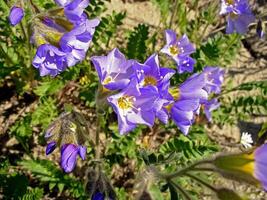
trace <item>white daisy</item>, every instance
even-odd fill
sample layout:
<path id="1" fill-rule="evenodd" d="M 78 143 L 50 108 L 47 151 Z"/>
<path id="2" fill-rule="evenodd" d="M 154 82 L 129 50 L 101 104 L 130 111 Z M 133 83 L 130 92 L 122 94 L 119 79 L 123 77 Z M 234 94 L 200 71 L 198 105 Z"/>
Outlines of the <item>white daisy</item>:
<path id="1" fill-rule="evenodd" d="M 243 132 L 241 136 L 240 143 L 246 148 L 251 148 L 253 143 L 253 141 L 251 136 L 252 135 L 247 132 Z"/>

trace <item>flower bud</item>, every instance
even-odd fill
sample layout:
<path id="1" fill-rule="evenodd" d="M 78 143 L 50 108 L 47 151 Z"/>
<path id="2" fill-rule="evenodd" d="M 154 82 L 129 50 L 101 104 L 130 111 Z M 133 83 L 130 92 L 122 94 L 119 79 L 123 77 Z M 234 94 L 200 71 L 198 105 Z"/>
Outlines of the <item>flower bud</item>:
<path id="1" fill-rule="evenodd" d="M 65 145 L 61 147 L 61 166 L 66 173 L 67 173 L 71 172 L 74 168 L 76 164 L 78 153 L 84 161 L 86 152 L 86 147 L 81 146 L 77 146 L 73 144 L 65 144 Z"/>
<path id="2" fill-rule="evenodd" d="M 72 171 L 76 164 L 78 154 L 82 160 L 85 160 L 86 152 L 86 147 L 84 146 L 85 140 L 85 125 L 81 118 L 81 114 L 74 111 L 71 112 L 67 112 L 60 115 L 60 117 L 53 122 L 46 131 L 45 138 L 48 142 L 46 150 L 46 155 L 48 155 L 54 151 L 57 146 L 59 146 L 61 151 L 61 161 L 60 163 L 63 170 L 68 173 Z"/>
<path id="3" fill-rule="evenodd" d="M 257 148 L 252 152 L 247 152 L 239 154 L 231 155 L 222 155 L 215 158 L 213 162 L 214 165 L 217 169 L 217 171 L 228 178 L 238 180 L 236 181 L 242 180 L 252 184 L 259 185 L 261 185 L 266 191 L 267 189 L 267 173 L 266 175 L 267 167 L 267 144 L 265 144 Z"/>
<path id="4" fill-rule="evenodd" d="M 116 200 L 117 198 L 112 186 L 105 174 L 100 171 L 99 174 L 96 170 L 92 169 L 89 169 L 87 174 L 88 178 L 88 182 L 86 184 L 86 189 L 89 195 L 90 197 L 91 195 L 91 200 Z"/>
<path id="5" fill-rule="evenodd" d="M 17 25 L 19 22 L 20 24 L 20 22 L 24 16 L 24 11 L 21 7 L 15 6 L 13 6 L 10 11 L 9 18 L 10 24 L 13 26 Z"/>

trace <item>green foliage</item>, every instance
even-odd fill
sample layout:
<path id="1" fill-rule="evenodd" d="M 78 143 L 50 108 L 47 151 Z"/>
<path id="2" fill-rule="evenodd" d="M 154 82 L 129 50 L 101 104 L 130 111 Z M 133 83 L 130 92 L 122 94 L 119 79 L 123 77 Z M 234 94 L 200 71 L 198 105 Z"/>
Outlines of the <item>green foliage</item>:
<path id="1" fill-rule="evenodd" d="M 66 174 L 65 174 L 60 170 L 58 168 L 53 162 L 46 160 L 24 160 L 18 163 L 26 170 L 29 170 L 32 174 L 35 177 L 42 183 L 40 184 L 48 183 L 49 185 L 49 190 L 51 191 L 56 188 L 59 194 L 63 192 L 67 194 L 69 193 L 72 197 L 82 199 L 86 196 L 82 183 Z"/>
<path id="2" fill-rule="evenodd" d="M 57 108 L 55 104 L 55 100 L 54 100 L 50 97 L 46 98 L 44 98 L 40 100 L 40 103 L 37 108 L 32 114 L 32 118 L 31 123 L 33 125 L 42 125 L 40 126 L 44 129 L 48 127 L 48 126 L 57 115 L 58 117 L 58 113 Z"/>
<path id="3" fill-rule="evenodd" d="M 43 197 L 43 193 L 44 193 L 43 189 L 39 188 L 29 188 L 26 193 L 27 194 L 24 194 L 22 198 L 19 199 L 23 200 L 41 200 Z"/>
<path id="4" fill-rule="evenodd" d="M 205 66 L 219 66 L 223 67 L 228 64 L 232 62 L 232 61 L 235 57 L 236 56 L 240 46 L 239 39 L 239 35 L 232 34 L 230 35 L 226 35 L 218 34 L 211 38 L 208 38 L 207 42 L 202 44 L 195 54 L 195 56 L 194 56 L 198 61 L 197 70 L 199 71 Z"/>
<path id="5" fill-rule="evenodd" d="M 63 86 L 64 83 L 58 79 L 49 79 L 51 80 L 41 82 L 39 86 L 34 90 L 34 93 L 40 97 L 42 97 L 54 94 L 59 91 L 59 90 L 63 88 L 64 84 Z"/>
<path id="6" fill-rule="evenodd" d="M 119 26 L 123 24 L 122 22 L 125 17 L 126 17 L 126 13 L 124 12 L 116 13 L 114 10 L 113 13 L 110 15 L 105 16 L 107 17 L 103 17 L 100 19 L 100 23 L 98 27 L 97 27 L 93 38 L 94 48 L 98 51 L 102 50 L 104 48 L 109 50 L 111 49 L 110 46 L 115 44 L 115 46 L 117 42 L 116 39 L 117 39 L 116 36 Z"/>
<path id="7" fill-rule="evenodd" d="M 210 143 L 207 139 L 201 140 L 202 139 L 195 140 L 189 136 L 190 137 L 186 137 L 182 135 L 178 136 L 180 137 L 176 137 L 170 140 L 161 146 L 160 151 L 163 155 L 167 155 L 175 153 L 176 154 L 176 158 L 179 158 L 177 163 L 184 164 L 185 164 L 194 160 L 200 159 L 214 152 L 218 152 L 218 148 L 215 145 Z"/>
<path id="8" fill-rule="evenodd" d="M 14 199 L 18 199 L 23 198 L 24 195 L 27 191 L 28 181 L 27 177 L 21 174 L 14 172 L 15 173 L 0 174 L 0 188 L 2 189 L 1 193 L 3 194 L 3 199 L 5 200 Z"/>
<path id="9" fill-rule="evenodd" d="M 169 0 L 152 0 L 153 3 L 157 6 L 160 11 L 161 15 L 161 19 L 163 23 L 166 23 L 167 18 L 169 14 L 169 12 L 171 5 L 171 1 Z"/>
<path id="10" fill-rule="evenodd" d="M 127 158 L 134 159 L 137 155 L 137 151 L 138 145 L 136 144 L 136 140 L 141 133 L 142 129 L 141 127 L 136 129 L 136 130 L 129 135 L 121 136 L 117 133 L 115 131 L 117 131 L 117 127 L 114 127 L 110 126 L 109 128 L 114 131 L 111 135 L 112 139 L 111 141 L 107 147 L 105 156 L 108 161 L 109 161 L 110 165 L 111 166 L 116 163 L 122 163 L 126 157 Z"/>
<path id="11" fill-rule="evenodd" d="M 104 12 L 107 9 L 105 5 L 105 2 L 109 0 L 90 0 L 90 4 L 89 5 L 86 9 L 87 13 L 89 17 L 90 18 L 94 18 L 100 16 L 100 14 Z"/>
<path id="12" fill-rule="evenodd" d="M 131 32 L 130 33 L 128 39 L 126 53 L 127 57 L 133 59 L 137 59 L 142 62 L 147 58 L 147 53 L 146 55 L 147 49 L 147 45 L 146 43 L 149 37 L 149 28 L 148 26 L 143 24 L 140 24 L 136 27 L 133 28 L 135 29 Z"/>

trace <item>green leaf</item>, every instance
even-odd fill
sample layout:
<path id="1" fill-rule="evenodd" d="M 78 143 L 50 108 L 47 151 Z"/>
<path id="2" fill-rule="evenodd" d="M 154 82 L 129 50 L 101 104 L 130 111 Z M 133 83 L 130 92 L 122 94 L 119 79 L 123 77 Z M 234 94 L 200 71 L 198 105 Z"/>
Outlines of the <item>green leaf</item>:
<path id="1" fill-rule="evenodd" d="M 138 26 L 133 29 L 135 30 L 131 32 L 128 39 L 126 53 L 127 57 L 133 59 L 137 59 L 142 62 L 146 59 L 147 55 L 147 47 L 146 43 L 148 39 L 149 32 L 149 28 L 148 26 L 143 24 L 139 24 Z"/>

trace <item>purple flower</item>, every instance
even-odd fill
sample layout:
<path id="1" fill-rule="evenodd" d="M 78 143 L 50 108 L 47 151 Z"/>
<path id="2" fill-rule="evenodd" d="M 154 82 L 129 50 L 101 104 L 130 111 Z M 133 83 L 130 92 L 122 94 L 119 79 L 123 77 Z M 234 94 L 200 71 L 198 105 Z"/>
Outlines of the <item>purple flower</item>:
<path id="1" fill-rule="evenodd" d="M 74 168 L 76 164 L 78 154 L 83 160 L 85 159 L 86 151 L 86 147 L 81 146 L 77 146 L 73 144 L 66 144 L 61 147 L 61 166 L 63 170 L 67 173 L 71 172 Z"/>
<path id="2" fill-rule="evenodd" d="M 207 92 L 203 89 L 206 84 L 205 76 L 202 74 L 194 74 L 178 87 L 169 88 L 168 91 L 169 94 L 165 94 L 165 96 L 168 101 L 167 103 L 164 103 L 164 107 L 155 114 L 164 124 L 168 121 L 169 115 L 175 123 L 184 134 L 188 134 L 189 128 L 193 124 L 195 115 L 198 111 L 200 107 L 200 101 L 205 101 L 208 97 Z M 168 86 L 163 86 L 168 88 L 170 86 L 166 85 Z"/>
<path id="3" fill-rule="evenodd" d="M 15 6 L 13 6 L 10 11 L 9 16 L 9 20 L 11 25 L 14 26 L 18 24 L 19 22 L 20 24 L 20 22 L 24 16 L 24 11 L 21 7 Z"/>
<path id="4" fill-rule="evenodd" d="M 105 195 L 99 192 L 95 193 L 92 197 L 92 200 L 104 200 L 105 199 Z"/>
<path id="5" fill-rule="evenodd" d="M 255 164 L 254 171 L 254 175 L 257 180 L 259 180 L 263 188 L 267 191 L 267 173 L 266 175 L 267 167 L 267 144 L 263 144 L 263 145 L 257 148 L 254 153 Z"/>
<path id="6" fill-rule="evenodd" d="M 206 78 L 206 86 L 204 88 L 209 94 L 213 92 L 216 94 L 219 94 L 221 91 L 221 86 L 224 80 L 224 76 L 225 72 L 224 70 L 218 67 L 212 67 L 208 66 L 206 67 L 205 67 L 202 73 L 203 73 Z"/>
<path id="7" fill-rule="evenodd" d="M 35 56 L 32 63 L 35 68 L 39 69 L 40 73 L 40 76 L 51 75 L 51 76 L 55 76 L 61 72 L 66 69 L 66 53 L 65 53 L 61 51 L 56 47 L 52 45 L 48 44 L 44 44 L 38 47 L 38 48 Z"/>
<path id="8" fill-rule="evenodd" d="M 95 31 L 95 27 L 99 25 L 99 20 L 97 19 L 93 19 L 95 20 L 87 20 L 74 28 L 74 29 L 69 32 L 65 33 L 61 38 L 59 42 L 61 50 L 67 54 L 66 58 L 67 64 L 69 67 L 74 65 L 78 62 L 84 60 L 91 41 L 92 41 L 93 35 Z"/>
<path id="9" fill-rule="evenodd" d="M 159 88 L 162 84 L 164 84 L 169 81 L 171 77 L 175 74 L 175 71 L 171 69 L 167 68 L 160 68 L 158 56 L 157 54 L 153 54 L 146 60 L 144 64 L 136 63 L 133 67 L 135 71 L 138 81 L 141 87 L 151 86 L 155 86 Z"/>
<path id="10" fill-rule="evenodd" d="M 186 35 L 184 35 L 179 39 L 177 39 L 176 34 L 173 30 L 166 30 L 165 32 L 166 42 L 167 44 L 161 50 L 161 52 L 166 54 L 173 58 L 174 60 L 177 64 L 178 69 L 178 73 L 188 72 L 192 72 L 193 71 L 193 67 L 195 63 L 191 57 L 190 58 L 190 54 L 194 53 L 195 49 L 192 43 L 191 43 Z"/>
<path id="11" fill-rule="evenodd" d="M 126 88 L 119 93 L 115 95 L 108 97 L 108 101 L 112 106 L 118 117 L 118 121 L 119 129 L 120 134 L 124 134 L 130 131 L 135 128 L 137 124 L 141 124 L 149 126 L 153 126 L 155 117 L 155 110 L 159 109 L 158 101 L 159 97 L 158 91 L 156 87 L 152 86 L 148 86 L 145 88 L 138 88 L 138 84 L 137 79 L 133 78 L 127 88 Z"/>
<path id="12" fill-rule="evenodd" d="M 174 97 L 175 102 L 171 108 L 170 111 L 171 118 L 173 119 L 175 123 L 179 128 L 185 135 L 188 134 L 189 129 L 192 124 L 193 124 L 194 120 L 194 116 L 195 114 L 198 110 L 200 106 L 200 101 L 205 101 L 208 97 L 208 96 L 207 92 L 203 89 L 206 84 L 205 78 L 203 74 L 195 74 L 190 77 L 183 83 L 182 83 L 178 89 L 178 92 L 173 92 L 176 90 L 170 90 L 171 95 Z"/>
<path id="13" fill-rule="evenodd" d="M 212 121 L 212 117 L 211 112 L 214 110 L 219 109 L 217 108 L 221 105 L 220 104 L 216 98 L 209 100 L 205 100 L 202 105 L 203 105 L 204 109 L 204 114 L 205 112 L 206 117 L 210 123 Z"/>
<path id="14" fill-rule="evenodd" d="M 222 0 L 220 15 L 228 15 L 227 20 L 227 24 L 226 33 L 230 34 L 236 31 L 237 33 L 244 34 L 248 31 L 248 25 L 253 22 L 255 18 L 251 11 L 247 0 Z"/>
<path id="15" fill-rule="evenodd" d="M 35 58 L 32 63 L 34 67 L 40 69 L 40 75 L 43 76 L 47 75 L 56 76 L 67 68 L 73 66 L 79 62 L 85 59 L 86 53 L 92 40 L 95 31 L 95 27 L 99 24 L 99 20 L 97 19 L 90 20 L 86 19 L 78 24 L 74 26 L 68 21 L 63 19 L 59 23 L 51 18 L 47 17 L 43 17 L 42 21 L 37 22 L 37 24 L 34 28 L 34 32 L 32 40 L 38 47 Z M 72 29 L 69 31 L 67 30 Z"/>
<path id="16" fill-rule="evenodd" d="M 115 48 L 106 56 L 95 56 L 91 58 L 91 59 L 98 74 L 100 81 L 100 82 L 103 86 L 104 87 L 109 90 L 117 90 L 125 88 L 129 83 L 131 77 L 133 73 L 132 65 L 133 65 L 135 61 L 133 60 L 126 60 L 125 56 L 116 48 Z"/>
<path id="17" fill-rule="evenodd" d="M 75 23 L 77 21 L 81 20 L 83 18 L 84 10 L 89 4 L 89 0 L 74 0 L 70 3 L 64 6 L 64 13 L 67 18 L 72 22 Z"/>
<path id="18" fill-rule="evenodd" d="M 193 124 L 194 120 L 194 115 L 195 111 L 199 108 L 199 99 L 191 99 L 189 100 L 180 100 L 174 103 L 170 110 L 171 116 L 171 117 L 175 123 L 179 128 L 183 134 L 187 135 L 190 127 Z"/>
<path id="19" fill-rule="evenodd" d="M 46 155 L 48 155 L 54 151 L 57 146 L 57 143 L 54 141 L 53 141 L 49 143 L 48 144 L 46 148 Z"/>

